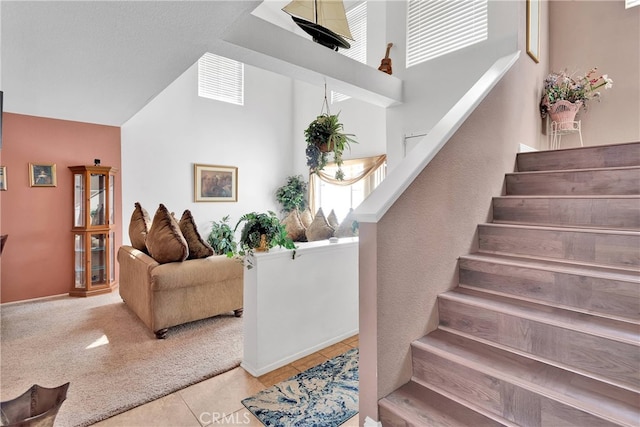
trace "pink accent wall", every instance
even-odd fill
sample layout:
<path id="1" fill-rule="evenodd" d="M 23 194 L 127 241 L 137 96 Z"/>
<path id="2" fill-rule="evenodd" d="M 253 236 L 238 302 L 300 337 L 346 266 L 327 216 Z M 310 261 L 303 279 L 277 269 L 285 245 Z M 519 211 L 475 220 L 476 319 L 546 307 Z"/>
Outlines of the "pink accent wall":
<path id="1" fill-rule="evenodd" d="M 51 119 L 4 112 L 3 117 L 3 142 L 1 157 L 2 165 L 6 166 L 8 190 L 0 192 L 0 232 L 9 236 L 1 258 L 0 283 L 0 299 L 2 303 L 69 293 L 73 284 L 73 236 L 71 232 L 73 218 L 72 175 L 68 167 L 78 165 L 92 165 L 95 158 L 100 158 L 102 166 L 111 166 L 121 171 L 121 133 L 118 127 Z M 57 187 L 30 187 L 28 173 L 30 163 L 56 164 L 57 174 Z M 115 175 L 116 203 L 115 221 L 122 217 L 120 202 L 121 188 L 120 172 Z M 116 223 L 116 248 L 122 244 L 122 224 Z"/>

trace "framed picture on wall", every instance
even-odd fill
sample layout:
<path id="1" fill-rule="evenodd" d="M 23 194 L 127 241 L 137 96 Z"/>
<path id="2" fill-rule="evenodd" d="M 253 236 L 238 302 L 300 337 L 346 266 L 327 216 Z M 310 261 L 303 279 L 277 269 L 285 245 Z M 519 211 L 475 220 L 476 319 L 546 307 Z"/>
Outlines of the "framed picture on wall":
<path id="1" fill-rule="evenodd" d="M 30 163 L 29 167 L 30 187 L 54 187 L 57 185 L 56 176 L 56 164 L 38 164 Z"/>
<path id="2" fill-rule="evenodd" d="M 6 191 L 7 189 L 7 181 L 6 170 L 6 166 L 0 166 L 0 191 Z"/>
<path id="3" fill-rule="evenodd" d="M 237 202 L 238 176 L 238 167 L 212 165 L 194 164 L 194 202 Z"/>
<path id="4" fill-rule="evenodd" d="M 527 47 L 527 54 L 537 63 L 539 62 L 540 54 L 540 24 L 541 0 L 527 0 L 526 3 L 527 25 L 527 35 L 526 39 Z"/>

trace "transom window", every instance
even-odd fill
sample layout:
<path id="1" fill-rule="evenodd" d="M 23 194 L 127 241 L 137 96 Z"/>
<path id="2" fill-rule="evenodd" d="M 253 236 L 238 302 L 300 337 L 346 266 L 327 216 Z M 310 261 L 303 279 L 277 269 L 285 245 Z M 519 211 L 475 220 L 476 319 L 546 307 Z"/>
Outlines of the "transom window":
<path id="1" fill-rule="evenodd" d="M 244 105 L 244 64 L 240 62 L 210 53 L 206 53 L 198 60 L 198 96 L 239 105 Z"/>
<path id="2" fill-rule="evenodd" d="M 321 206 L 326 215 L 333 209 L 340 223 L 346 217 L 350 209 L 354 209 L 384 180 L 386 173 L 386 155 L 371 157 L 345 160 L 342 167 L 345 177 L 343 181 L 338 181 L 333 178 L 337 169 L 334 163 L 327 165 L 324 170 L 310 176 L 310 188 L 311 192 L 310 205 L 312 212 L 316 212 Z"/>
<path id="3" fill-rule="evenodd" d="M 346 11 L 346 15 L 350 30 L 354 40 L 350 42 L 350 49 L 342 49 L 338 52 L 362 63 L 367 63 L 367 3 L 364 2 Z M 333 103 L 345 100 L 349 98 L 349 96 L 332 91 L 331 98 L 331 102 Z"/>
<path id="4" fill-rule="evenodd" d="M 407 42 L 407 67 L 415 65 L 488 39 L 488 0 L 409 0 L 408 7 Z"/>

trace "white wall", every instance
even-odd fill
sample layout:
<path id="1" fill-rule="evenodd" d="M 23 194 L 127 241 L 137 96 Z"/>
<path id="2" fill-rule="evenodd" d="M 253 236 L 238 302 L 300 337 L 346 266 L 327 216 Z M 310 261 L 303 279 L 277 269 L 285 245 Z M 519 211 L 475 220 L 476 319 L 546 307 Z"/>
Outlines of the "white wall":
<path id="1" fill-rule="evenodd" d="M 489 1 L 489 32 L 487 40 L 450 54 L 411 67 L 406 69 L 406 2 L 391 1 L 387 3 L 387 24 L 386 29 L 389 41 L 394 43 L 391 56 L 395 75 L 404 81 L 403 93 L 405 103 L 389 108 L 387 118 L 387 153 L 390 171 L 403 159 L 403 137 L 408 134 L 421 134 L 429 131 L 457 101 L 498 58 L 516 51 L 518 30 L 518 1 Z M 417 141 L 413 140 L 414 146 Z"/>
<path id="2" fill-rule="evenodd" d="M 146 208 L 152 217 L 160 202 L 179 217 L 185 209 L 191 210 L 201 234 L 206 235 L 210 229 L 210 221 L 219 221 L 224 215 L 230 215 L 232 227 L 243 213 L 254 211 L 280 210 L 273 193 L 292 172 L 293 157 L 291 140 L 293 106 L 292 101 L 292 81 L 288 78 L 245 65 L 245 105 L 239 106 L 203 98 L 197 96 L 197 65 L 196 63 L 138 113 L 122 126 L 122 164 L 123 242 L 129 242 L 127 226 L 136 201 Z M 195 203 L 193 168 L 195 163 L 238 167 L 238 202 Z"/>
<path id="3" fill-rule="evenodd" d="M 587 110 L 581 109 L 577 118 L 581 120 L 584 145 L 597 145 L 638 141 L 640 137 L 640 7 L 625 9 L 624 0 L 611 1 L 568 2 L 556 1 L 550 2 L 550 38 L 553 42 L 550 58 L 550 70 L 559 71 L 565 69 L 570 73 L 582 75 L 594 67 L 599 67 L 596 75 L 607 74 L 613 79 L 613 87 L 608 89 L 601 88 L 601 101 L 593 100 L 589 101 Z M 562 138 L 562 147 L 579 146 L 579 138 L 574 134 Z"/>

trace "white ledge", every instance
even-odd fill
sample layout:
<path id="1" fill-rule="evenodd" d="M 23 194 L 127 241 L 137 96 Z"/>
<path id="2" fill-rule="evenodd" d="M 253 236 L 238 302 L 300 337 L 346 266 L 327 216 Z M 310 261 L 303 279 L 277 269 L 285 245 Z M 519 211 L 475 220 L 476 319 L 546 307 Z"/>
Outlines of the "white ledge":
<path id="1" fill-rule="evenodd" d="M 402 161 L 369 196 L 355 211 L 358 222 L 377 223 L 426 166 L 434 157 L 492 89 L 517 60 L 520 55 L 520 51 L 511 54 L 498 59 L 488 70 L 446 114 L 412 151 L 410 156 L 405 157 Z"/>
<path id="2" fill-rule="evenodd" d="M 258 259 L 264 259 L 289 257 L 293 260 L 304 256 L 333 250 L 337 248 L 356 246 L 357 248 L 359 239 L 358 237 L 351 237 L 349 238 L 339 238 L 336 243 L 332 243 L 327 239 L 311 242 L 295 242 L 296 249 L 287 249 L 280 247 L 273 247 L 267 252 L 254 252 L 254 257 Z"/>
<path id="3" fill-rule="evenodd" d="M 257 67 L 275 72 L 295 79 L 322 86 L 325 82 L 329 84 L 330 89 L 385 108 L 402 102 L 402 80 L 394 76 L 380 71 L 373 67 L 359 62 L 248 13 L 233 24 L 223 37 L 223 41 L 210 49 L 216 53 Z"/>

